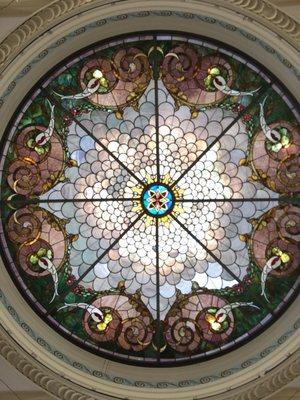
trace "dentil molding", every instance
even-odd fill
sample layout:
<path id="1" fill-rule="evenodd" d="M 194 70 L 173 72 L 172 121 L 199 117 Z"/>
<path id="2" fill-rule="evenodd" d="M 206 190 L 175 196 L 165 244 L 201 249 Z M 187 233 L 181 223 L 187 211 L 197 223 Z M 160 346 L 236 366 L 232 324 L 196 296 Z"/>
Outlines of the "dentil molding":
<path id="1" fill-rule="evenodd" d="M 3 357 L 21 373 L 49 393 L 62 400 L 107 400 L 112 398 L 102 394 L 89 393 L 89 391 L 79 387 L 75 383 L 71 383 L 60 377 L 43 367 L 33 358 L 26 353 L 18 345 L 5 331 L 2 326 L 0 329 L 0 352 Z M 222 394 L 214 397 L 214 400 L 259 400 L 264 398 L 277 391 L 285 385 L 300 375 L 300 350 L 298 350 L 283 363 L 275 368 L 265 376 L 260 378 L 257 383 L 250 383 L 240 388 L 233 390 L 231 394 L 226 395 Z M 203 400 L 203 397 L 194 397 L 193 400 Z M 115 399 L 126 400 L 126 398 L 116 396 Z"/>
<path id="2" fill-rule="evenodd" d="M 4 69 L 8 62 L 12 59 L 28 44 L 52 26 L 59 23 L 77 13 L 83 12 L 84 10 L 94 6 L 103 7 L 125 2 L 122 0 L 110 1 L 104 0 L 57 0 L 39 11 L 21 25 L 5 39 L 0 46 L 0 72 Z M 211 4 L 217 7 L 224 7 L 235 12 L 241 13 L 245 16 L 269 28 L 295 47 L 299 49 L 300 41 L 300 24 L 292 18 L 273 5 L 263 0 L 179 0 L 172 2 L 187 3 Z M 139 2 L 137 2 L 137 10 L 139 7 Z M 156 0 L 161 4 L 164 2 Z"/>

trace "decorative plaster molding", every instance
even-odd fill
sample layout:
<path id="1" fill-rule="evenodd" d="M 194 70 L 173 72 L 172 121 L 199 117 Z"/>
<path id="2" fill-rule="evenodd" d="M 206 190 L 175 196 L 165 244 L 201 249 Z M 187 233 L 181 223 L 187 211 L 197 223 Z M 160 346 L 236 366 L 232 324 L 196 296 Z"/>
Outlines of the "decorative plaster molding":
<path id="1" fill-rule="evenodd" d="M 43 367 L 39 365 L 37 361 L 32 357 L 24 352 L 8 335 L 2 327 L 0 327 L 0 354 L 14 367 L 25 376 L 45 390 L 60 399 L 67 400 L 95 400 L 97 399 L 83 393 L 78 392 L 75 384 L 70 385 L 61 378 L 48 371 Z"/>
<path id="2" fill-rule="evenodd" d="M 254 13 L 258 16 L 263 20 L 270 22 L 281 30 L 285 34 L 290 37 L 297 40 L 299 45 L 300 33 L 300 24 L 295 20 L 280 10 L 274 5 L 266 1 L 260 0 L 224 0 L 226 2 L 243 9 L 247 12 Z"/>
<path id="3" fill-rule="evenodd" d="M 46 337 L 42 337 L 40 333 L 34 330 L 24 321 L 23 316 L 19 315 L 14 308 L 8 301 L 0 288 L 0 300 L 8 313 L 27 335 L 34 340 L 33 346 L 38 345 L 34 353 L 29 353 L 35 358 L 39 358 L 39 349 L 45 349 L 49 355 L 53 355 L 66 364 L 88 375 L 99 378 L 104 382 L 113 383 L 124 386 L 145 388 L 153 390 L 176 389 L 194 387 L 211 383 L 215 384 L 219 381 L 227 377 L 233 377 L 236 373 L 247 370 L 250 367 L 264 360 L 274 352 L 284 346 L 289 339 L 296 336 L 300 326 L 300 317 L 279 337 L 275 335 L 274 340 L 268 344 L 268 347 L 261 349 L 254 355 L 250 358 L 246 358 L 240 357 L 238 364 L 229 366 L 225 369 L 215 370 L 213 375 L 209 375 L 205 369 L 204 375 L 197 375 L 197 379 L 188 379 L 182 380 L 177 377 L 173 382 L 165 378 L 161 380 L 162 376 L 158 374 L 158 382 L 151 382 L 151 379 L 143 380 L 137 380 L 135 376 L 130 379 L 118 375 L 107 373 L 97 369 L 93 369 L 87 364 L 65 352 L 65 351 L 49 344 Z M 292 350 L 289 354 L 294 354 L 296 350 Z M 6 326 L 4 322 L 3 326 Z"/>
<path id="4" fill-rule="evenodd" d="M 14 400 L 18 399 L 27 400 L 52 400 L 54 397 L 47 393 L 43 391 L 33 391 L 35 392 L 29 391 L 19 391 L 9 392 L 4 391 L 0 392 L 0 399 L 5 400 Z"/>
<path id="5" fill-rule="evenodd" d="M 59 23 L 77 13 L 84 11 L 87 5 L 102 7 L 111 4 L 124 3 L 123 0 L 110 1 L 104 0 L 58 0 L 37 12 L 14 31 L 0 44 L 0 70 L 4 69 L 9 60 L 13 59 L 22 49 L 38 36 L 55 24 Z M 200 4 L 212 4 L 218 7 L 223 6 L 237 12 L 244 14 L 269 28 L 273 28 L 279 35 L 292 45 L 299 48 L 300 38 L 300 24 L 283 12 L 278 9 L 273 5 L 263 0 L 195 0 Z"/>
<path id="6" fill-rule="evenodd" d="M 284 57 L 275 47 L 269 44 L 264 40 L 250 33 L 243 29 L 219 19 L 205 16 L 205 15 L 189 13 L 180 11 L 170 11 L 166 10 L 152 11 L 147 10 L 145 11 L 133 12 L 117 14 L 112 16 L 94 21 L 75 29 L 64 36 L 62 36 L 48 47 L 39 52 L 27 65 L 23 65 L 22 69 L 6 87 L 0 99 L 0 109 L 4 103 L 6 97 L 9 96 L 16 87 L 19 80 L 23 79 L 26 74 L 31 71 L 33 65 L 38 63 L 51 53 L 54 50 L 65 44 L 67 41 L 84 34 L 93 29 L 109 24 L 121 24 L 125 20 L 137 18 L 149 17 L 180 18 L 184 20 L 190 20 L 194 19 L 209 25 L 215 24 L 222 28 L 225 32 L 230 31 L 242 36 L 250 42 L 255 42 L 265 51 L 276 59 L 280 61 L 289 72 L 293 73 L 298 80 L 300 80 L 300 71 L 297 66 L 297 64 Z"/>
<path id="7" fill-rule="evenodd" d="M 79 387 L 75 383 L 71 383 L 62 377 L 59 377 L 39 364 L 37 360 L 22 350 L 5 331 L 1 326 L 0 331 L 0 354 L 14 367 L 25 376 L 51 394 L 62 400 L 93 400 L 108 399 L 110 398 L 102 394 L 92 394 Z M 257 400 L 262 399 L 276 392 L 282 387 L 300 375 L 300 349 L 280 365 L 267 373 L 259 382 L 254 381 L 246 385 L 242 388 L 230 390 L 225 398 L 224 395 L 213 397 L 217 400 Z M 198 400 L 203 399 L 203 397 L 194 397 L 193 400 Z M 122 397 L 115 397 L 115 399 L 122 399 Z M 155 398 L 155 392 L 152 397 Z"/>
<path id="8" fill-rule="evenodd" d="M 283 386 L 287 384 L 300 375 L 300 351 L 298 350 L 290 359 L 280 365 L 270 372 L 266 374 L 266 376 L 257 383 L 253 382 L 252 384 L 248 385 L 244 388 L 242 392 L 234 396 L 225 397 L 224 400 L 257 400 L 262 399 L 280 390 Z"/>
<path id="9" fill-rule="evenodd" d="M 46 7 L 36 12 L 32 17 L 27 20 L 11 33 L 4 40 L 0 45 L 0 67 L 10 59 L 14 57 L 19 51 L 35 37 L 44 31 L 55 21 L 64 16 L 68 16 L 73 12 L 81 8 L 86 4 L 91 3 L 92 0 L 57 0 Z"/>

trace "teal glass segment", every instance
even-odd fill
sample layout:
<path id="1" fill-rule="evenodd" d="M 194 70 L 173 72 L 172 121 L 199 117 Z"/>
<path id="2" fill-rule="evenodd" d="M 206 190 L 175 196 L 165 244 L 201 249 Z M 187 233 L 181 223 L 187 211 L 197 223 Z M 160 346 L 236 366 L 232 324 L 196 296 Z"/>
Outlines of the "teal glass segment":
<path id="1" fill-rule="evenodd" d="M 144 192 L 142 198 L 142 204 L 145 210 L 150 214 L 154 216 L 161 217 L 167 214 L 171 211 L 174 205 L 174 196 L 170 189 L 166 186 L 162 184 L 151 184 Z"/>

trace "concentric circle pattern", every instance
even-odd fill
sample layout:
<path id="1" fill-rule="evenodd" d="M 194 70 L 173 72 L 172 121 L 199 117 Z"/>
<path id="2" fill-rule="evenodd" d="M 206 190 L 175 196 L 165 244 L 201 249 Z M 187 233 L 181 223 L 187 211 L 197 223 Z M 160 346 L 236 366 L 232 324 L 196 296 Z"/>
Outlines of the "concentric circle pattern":
<path id="1" fill-rule="evenodd" d="M 58 67 L 32 90 L 13 119 L 2 143 L 1 176 L 1 240 L 6 266 L 26 299 L 47 322 L 72 341 L 98 354 L 118 360 L 146 365 L 175 365 L 219 355 L 250 339 L 272 323 L 294 297 L 298 287 L 300 258 L 300 219 L 299 204 L 300 178 L 299 161 L 300 143 L 298 113 L 291 98 L 273 76 L 234 51 L 197 39 L 162 34 L 156 36 L 148 35 L 118 39 L 83 51 Z"/>

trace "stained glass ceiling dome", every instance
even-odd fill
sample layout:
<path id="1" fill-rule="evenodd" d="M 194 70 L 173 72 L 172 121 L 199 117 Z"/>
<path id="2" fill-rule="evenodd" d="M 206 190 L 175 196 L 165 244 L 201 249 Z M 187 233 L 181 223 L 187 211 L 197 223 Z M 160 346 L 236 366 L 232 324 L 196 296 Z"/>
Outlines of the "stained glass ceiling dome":
<path id="1" fill-rule="evenodd" d="M 25 99 L 8 127 L 1 148 L 1 242 L 6 266 L 24 297 L 39 315 L 58 332 L 83 348 L 113 360 L 149 366 L 177 365 L 204 360 L 234 349 L 252 339 L 277 319 L 294 298 L 299 286 L 300 240 L 300 217 L 297 196 L 300 190 L 299 159 L 300 143 L 298 115 L 293 97 L 264 68 L 226 46 L 198 38 L 179 35 L 145 33 L 118 38 L 83 50 L 61 64 L 44 77 Z"/>

